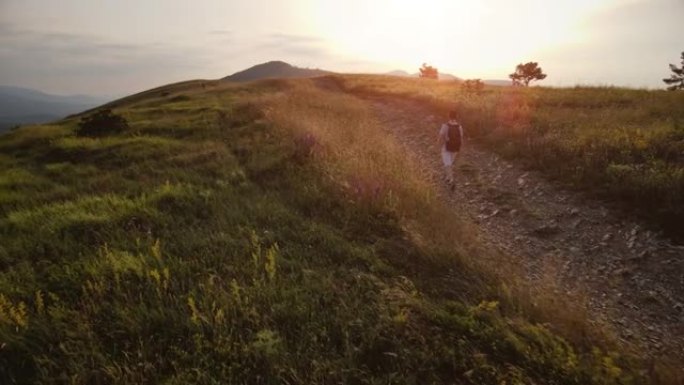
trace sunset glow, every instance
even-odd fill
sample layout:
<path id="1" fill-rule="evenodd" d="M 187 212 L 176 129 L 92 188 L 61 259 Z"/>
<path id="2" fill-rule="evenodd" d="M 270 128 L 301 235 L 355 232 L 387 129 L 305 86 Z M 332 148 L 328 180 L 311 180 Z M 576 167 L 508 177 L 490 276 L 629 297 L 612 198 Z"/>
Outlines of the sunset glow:
<path id="1" fill-rule="evenodd" d="M 96 93 L 105 90 L 122 94 L 143 88 L 187 79 L 220 77 L 268 60 L 282 60 L 297 66 L 321 68 L 338 72 L 382 73 L 398 69 L 415 73 L 424 62 L 462 78 L 504 79 L 521 62 L 538 61 L 549 74 L 546 85 L 613 84 L 641 87 L 659 87 L 668 63 L 675 61 L 682 48 L 678 31 L 684 4 L 681 0 L 520 0 L 513 2 L 506 0 L 349 0 L 344 2 L 328 0 L 200 0 L 196 3 L 167 0 L 100 2 L 72 0 L 57 3 L 38 0 L 3 0 L 0 4 L 0 83 L 35 87 L 54 92 Z"/>
<path id="2" fill-rule="evenodd" d="M 312 15 L 316 31 L 329 42 L 333 50 L 340 53 L 373 61 L 391 63 L 398 68 L 411 68 L 421 61 L 439 64 L 447 70 L 476 75 L 496 74 L 525 58 L 562 44 L 579 43 L 588 38 L 584 25 L 591 15 L 614 4 L 613 0 L 595 1 L 583 0 L 571 2 L 550 2 L 530 0 L 513 3 L 501 0 L 475 1 L 429 0 L 423 1 L 399 0 L 386 0 L 370 2 L 353 0 L 339 5 L 317 3 Z"/>

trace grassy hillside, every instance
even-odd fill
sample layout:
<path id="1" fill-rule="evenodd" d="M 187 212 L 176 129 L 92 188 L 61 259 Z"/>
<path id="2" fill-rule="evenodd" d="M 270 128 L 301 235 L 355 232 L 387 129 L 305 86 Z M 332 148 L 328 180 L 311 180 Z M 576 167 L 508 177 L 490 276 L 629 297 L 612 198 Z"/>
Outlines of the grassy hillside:
<path id="1" fill-rule="evenodd" d="M 423 79 L 403 79 L 381 76 L 345 76 L 336 78 L 346 90 L 363 95 L 379 95 L 409 98 L 432 105 L 436 112 L 446 115 L 446 110 L 455 108 L 460 111 L 468 134 L 479 139 L 501 154 L 526 164 L 570 185 L 604 198 L 608 202 L 614 202 L 658 226 L 674 237 L 684 240 L 684 189 L 684 92 L 635 90 L 610 87 L 594 88 L 577 87 L 564 89 L 536 88 L 489 87 L 480 95 L 464 92 L 457 84 L 446 84 Z"/>
<path id="2" fill-rule="evenodd" d="M 76 120 L 23 128 L 0 137 L 0 381 L 4 383 L 348 383 L 567 384 L 641 384 L 647 382 L 634 362 L 597 339 L 581 323 L 565 328 L 561 318 L 541 311 L 472 261 L 488 257 L 467 228 L 435 200 L 435 193 L 394 141 L 383 133 L 369 108 L 357 98 L 317 87 L 314 79 L 234 85 L 212 82 L 169 87 L 170 94 L 155 93 L 118 104 L 115 112 L 129 119 L 129 132 L 95 139 L 75 136 Z"/>

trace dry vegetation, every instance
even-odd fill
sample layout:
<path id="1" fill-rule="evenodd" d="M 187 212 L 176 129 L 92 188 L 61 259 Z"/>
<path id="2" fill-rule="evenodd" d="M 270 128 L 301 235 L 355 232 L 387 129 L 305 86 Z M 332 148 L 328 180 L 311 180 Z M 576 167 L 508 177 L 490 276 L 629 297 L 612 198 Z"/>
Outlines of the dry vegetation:
<path id="1" fill-rule="evenodd" d="M 671 236 L 682 240 L 684 228 L 679 225 L 684 219 L 684 107 L 684 93 L 676 92 L 625 89 L 613 87 L 556 89 L 552 88 L 488 87 L 479 95 L 470 94 L 453 82 L 433 82 L 423 79 L 411 79 L 377 76 L 344 76 L 335 78 L 343 89 L 360 95 L 393 96 L 411 99 L 431 105 L 437 113 L 445 114 L 448 109 L 455 108 L 460 111 L 468 134 L 479 139 L 496 152 L 540 170 L 553 178 L 622 206 L 627 211 L 640 216 L 666 231 Z"/>
<path id="2" fill-rule="evenodd" d="M 3 383 L 214 383 L 218 382 L 283 383 L 640 384 L 657 378 L 638 370 L 638 361 L 615 352 L 607 341 L 585 338 L 591 331 L 583 321 L 563 323 L 550 302 L 539 310 L 537 294 L 523 295 L 524 287 L 503 284 L 474 261 L 488 257 L 466 224 L 455 220 L 435 199 L 436 193 L 390 136 L 385 135 L 365 103 L 349 95 L 323 89 L 311 80 L 261 82 L 240 87 L 214 83 L 172 86 L 116 106 L 114 112 L 125 117 L 130 125 L 125 132 L 94 138 L 76 137 L 76 119 L 47 126 L 25 127 L 0 138 L 0 238 L 0 377 Z M 358 91 L 363 78 L 344 78 L 345 86 Z M 478 124 L 474 113 L 465 124 L 485 132 L 486 119 Z M 382 93 L 385 80 L 368 80 L 370 88 Z M 476 101 L 464 101 L 464 108 L 485 108 Z"/>

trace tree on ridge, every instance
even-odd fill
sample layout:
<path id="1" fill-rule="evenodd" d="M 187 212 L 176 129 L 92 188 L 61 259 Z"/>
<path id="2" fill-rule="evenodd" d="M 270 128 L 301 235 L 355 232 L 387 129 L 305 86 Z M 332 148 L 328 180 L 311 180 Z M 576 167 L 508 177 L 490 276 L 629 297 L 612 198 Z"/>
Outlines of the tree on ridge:
<path id="1" fill-rule="evenodd" d="M 423 63 L 422 67 L 418 70 L 420 70 L 419 77 L 423 78 L 434 79 L 438 79 L 438 69 L 434 67 L 430 66 L 425 63 Z"/>
<path id="2" fill-rule="evenodd" d="M 546 79 L 547 75 L 543 73 L 541 67 L 539 67 L 537 62 L 529 62 L 524 64 L 521 63 L 517 65 L 515 72 L 509 75 L 513 82 L 513 85 L 523 85 L 526 87 L 529 85 L 530 81 L 537 80 L 541 80 Z"/>
<path id="3" fill-rule="evenodd" d="M 681 55 L 682 63 L 682 67 L 680 68 L 673 64 L 669 64 L 671 71 L 674 73 L 668 78 L 663 79 L 663 83 L 664 82 L 669 85 L 667 89 L 672 91 L 680 89 L 684 89 L 684 51 Z"/>

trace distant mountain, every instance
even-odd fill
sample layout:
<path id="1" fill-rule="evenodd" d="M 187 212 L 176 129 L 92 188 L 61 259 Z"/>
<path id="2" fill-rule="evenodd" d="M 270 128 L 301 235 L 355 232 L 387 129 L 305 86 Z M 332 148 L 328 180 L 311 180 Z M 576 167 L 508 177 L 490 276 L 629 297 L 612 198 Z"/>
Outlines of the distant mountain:
<path id="1" fill-rule="evenodd" d="M 458 77 L 454 75 L 446 73 L 439 73 L 438 76 L 439 76 L 439 80 L 444 80 L 453 81 L 458 80 L 458 81 L 462 80 Z"/>
<path id="2" fill-rule="evenodd" d="M 418 77 L 420 73 L 415 73 L 411 74 L 403 70 L 396 70 L 388 72 L 384 74 L 390 76 L 405 77 Z M 451 74 L 445 73 L 438 73 L 439 79 L 440 80 L 461 80 L 460 78 Z"/>
<path id="3" fill-rule="evenodd" d="M 61 118 L 96 106 L 106 101 L 107 99 L 82 95 L 52 95 L 36 90 L 24 88 L 7 86 L 0 86 L 0 132 L 20 124 L 42 123 Z"/>
<path id="4" fill-rule="evenodd" d="M 488 79 L 482 81 L 487 85 L 502 86 L 509 86 L 512 84 L 511 80 L 492 79 L 486 80 Z"/>
<path id="5" fill-rule="evenodd" d="M 415 74 L 413 75 L 403 70 L 396 70 L 388 72 L 384 75 L 403 77 L 410 77 L 417 76 L 417 74 Z"/>
<path id="6" fill-rule="evenodd" d="M 300 78 L 320 76 L 331 74 L 331 72 L 318 69 L 299 68 L 281 61 L 272 61 L 257 65 L 223 78 L 222 80 L 237 82 L 244 82 L 268 78 Z"/>

